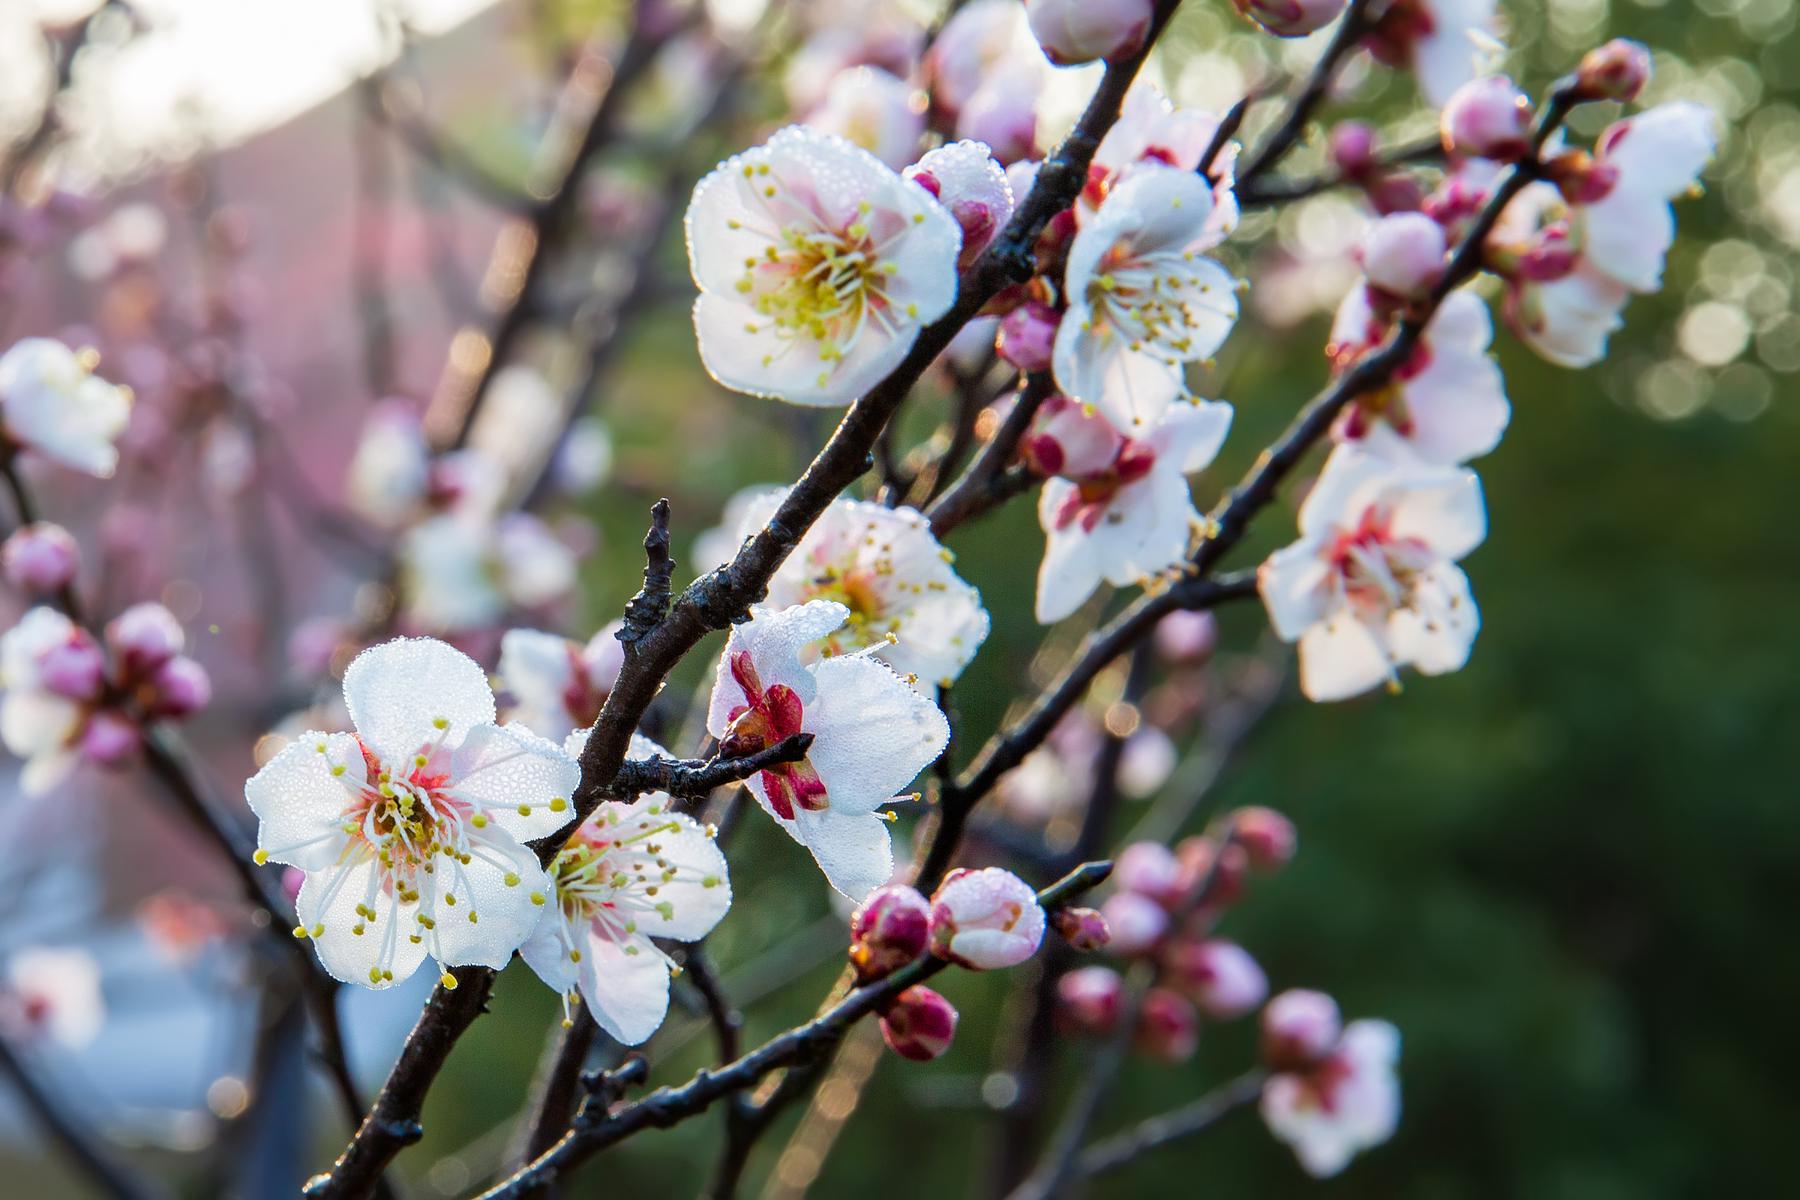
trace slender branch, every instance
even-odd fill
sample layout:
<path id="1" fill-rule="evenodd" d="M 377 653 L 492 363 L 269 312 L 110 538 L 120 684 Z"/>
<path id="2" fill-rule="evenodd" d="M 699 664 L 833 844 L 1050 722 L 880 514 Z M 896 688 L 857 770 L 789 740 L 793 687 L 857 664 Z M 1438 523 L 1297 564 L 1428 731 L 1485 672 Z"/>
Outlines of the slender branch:
<path id="1" fill-rule="evenodd" d="M 1254 186 L 1260 178 L 1277 165 L 1298 142 L 1335 81 L 1339 68 L 1367 31 L 1372 0 L 1351 0 L 1331 40 L 1314 65 L 1300 92 L 1290 102 L 1281 122 L 1261 143 L 1238 178 L 1240 186 Z"/>
<path id="2" fill-rule="evenodd" d="M 1041 405 L 1056 391 L 1053 380 L 1046 371 L 1029 376 L 999 428 L 965 473 L 925 511 L 934 535 L 941 539 L 954 528 L 1029 488 L 1035 480 L 1028 470 L 1010 465 L 1019 445 Z"/>
<path id="3" fill-rule="evenodd" d="M 1187 1105 L 1146 1119 L 1125 1132 L 1091 1144 L 1083 1149 L 1073 1166 L 1073 1174 L 1078 1178 L 1087 1178 L 1121 1168 L 1148 1153 L 1211 1128 L 1233 1112 L 1256 1102 L 1261 1094 L 1267 1073 L 1259 1069 L 1253 1069 L 1207 1093 Z"/>
<path id="4" fill-rule="evenodd" d="M 483 1194 L 483 1200 L 520 1197 L 563 1174 L 595 1154 L 644 1129 L 669 1127 L 708 1109 L 714 1102 L 747 1088 L 775 1070 L 809 1061 L 836 1043 L 853 1023 L 881 1008 L 907 988 L 937 974 L 949 964 L 926 955 L 880 981 L 854 990 L 816 1019 L 786 1031 L 718 1070 L 703 1070 L 681 1086 L 664 1087 L 612 1113 L 578 1115 L 576 1123 L 554 1147 L 525 1168 Z M 1086 863 L 1038 894 L 1040 903 L 1050 909 L 1100 884 L 1110 873 L 1111 863 Z"/>
<path id="5" fill-rule="evenodd" d="M 610 798 L 624 800 L 652 791 L 662 791 L 679 798 L 703 798 L 715 788 L 747 779 L 771 767 L 799 761 L 805 757 L 815 737 L 805 732 L 792 735 L 771 746 L 743 757 L 716 757 L 709 760 L 670 759 L 659 756 L 625 762 L 606 789 Z"/>
<path id="6" fill-rule="evenodd" d="M 410 102 L 402 100 L 399 93 L 381 73 L 362 80 L 357 90 L 367 116 L 383 126 L 422 163 L 495 210 L 528 216 L 534 203 L 523 191 L 491 173 L 470 154 L 436 130 Z"/>
<path id="7" fill-rule="evenodd" d="M 1363 172 L 1353 175 L 1334 170 L 1299 179 L 1263 178 L 1238 187 L 1236 193 L 1240 208 L 1247 210 L 1297 201 L 1341 187 L 1357 185 L 1369 178 L 1382 176 L 1405 167 L 1441 163 L 1444 156 L 1441 139 L 1434 137 L 1401 146 L 1381 156 Z"/>
<path id="8" fill-rule="evenodd" d="M 91 1137 L 82 1120 L 63 1106 L 59 1098 L 38 1080 L 7 1039 L 0 1037 L 0 1075 L 8 1079 L 31 1117 L 57 1146 L 69 1162 L 99 1193 L 117 1200 L 160 1200 L 166 1193 L 151 1182 L 134 1177 Z"/>
<path id="9" fill-rule="evenodd" d="M 728 1063 L 740 1057 L 740 1038 L 743 1016 L 731 1002 L 723 982 L 702 945 L 694 944 L 687 948 L 683 962 L 686 975 L 702 998 L 717 1041 L 718 1056 L 721 1063 Z"/>
<path id="10" fill-rule="evenodd" d="M 598 1032 L 598 1026 L 584 1003 L 576 1006 L 569 1026 L 563 1030 L 551 1068 L 545 1077 L 535 1116 L 525 1146 L 524 1161 L 530 1161 L 552 1146 L 568 1127 L 575 1106 L 585 1064 Z"/>

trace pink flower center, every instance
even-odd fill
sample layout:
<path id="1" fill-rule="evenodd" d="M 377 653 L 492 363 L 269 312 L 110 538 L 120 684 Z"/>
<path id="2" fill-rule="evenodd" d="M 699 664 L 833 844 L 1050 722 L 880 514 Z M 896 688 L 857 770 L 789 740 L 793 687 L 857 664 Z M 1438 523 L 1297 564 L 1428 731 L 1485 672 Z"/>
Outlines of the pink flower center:
<path id="1" fill-rule="evenodd" d="M 1054 518 L 1056 528 L 1062 530 L 1078 522 L 1084 532 L 1091 533 L 1108 513 L 1122 487 L 1147 477 L 1154 465 L 1157 454 L 1147 443 L 1126 439 L 1113 462 L 1102 471 L 1073 481 L 1077 488 L 1063 501 Z"/>
<path id="2" fill-rule="evenodd" d="M 1324 552 L 1345 597 L 1361 618 L 1379 617 L 1403 605 L 1417 576 L 1433 559 L 1429 547 L 1419 539 L 1394 537 L 1392 530 L 1392 513 L 1377 505 L 1369 505 L 1354 528 L 1341 531 Z"/>
<path id="3" fill-rule="evenodd" d="M 737 651 L 730 656 L 729 668 L 747 701 L 729 711 L 730 728 L 720 747 L 721 754 L 737 757 L 760 752 L 802 731 L 803 706 L 796 692 L 781 683 L 765 688 L 748 651 Z M 808 760 L 778 765 L 760 772 L 769 805 L 781 819 L 794 820 L 796 806 L 813 811 L 824 811 L 829 805 L 825 786 Z"/>

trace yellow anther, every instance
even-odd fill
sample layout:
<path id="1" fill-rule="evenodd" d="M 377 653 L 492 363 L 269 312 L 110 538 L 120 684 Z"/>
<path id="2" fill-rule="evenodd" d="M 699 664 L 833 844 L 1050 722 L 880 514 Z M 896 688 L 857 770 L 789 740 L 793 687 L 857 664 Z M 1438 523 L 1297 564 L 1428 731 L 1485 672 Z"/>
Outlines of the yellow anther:
<path id="1" fill-rule="evenodd" d="M 266 865 L 269 860 L 269 854 L 266 849 L 258 848 L 253 854 L 253 861 L 258 865 Z"/>
<path id="2" fill-rule="evenodd" d="M 446 990 L 454 990 L 459 986 L 458 981 L 454 975 L 445 970 L 440 977 L 440 985 Z"/>

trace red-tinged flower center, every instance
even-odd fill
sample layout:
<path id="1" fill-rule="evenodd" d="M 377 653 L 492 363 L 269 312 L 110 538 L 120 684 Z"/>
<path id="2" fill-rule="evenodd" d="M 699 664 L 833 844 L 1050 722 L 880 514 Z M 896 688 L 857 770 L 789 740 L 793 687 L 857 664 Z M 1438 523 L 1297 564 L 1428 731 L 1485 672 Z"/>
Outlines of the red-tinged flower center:
<path id="1" fill-rule="evenodd" d="M 1393 67 L 1407 66 L 1415 43 L 1436 31 L 1436 21 L 1430 0 L 1392 0 L 1365 39 L 1365 44 L 1373 56 L 1386 65 Z"/>
<path id="2" fill-rule="evenodd" d="M 1340 1052 L 1333 1054 L 1299 1077 L 1303 1086 L 1299 1094 L 1299 1101 L 1302 1107 L 1315 1107 L 1328 1114 L 1338 1115 L 1343 1100 L 1342 1089 L 1355 1075 L 1355 1070 L 1347 1055 Z"/>
<path id="3" fill-rule="evenodd" d="M 1156 453 L 1148 444 L 1126 439 L 1111 465 L 1100 472 L 1074 480 L 1077 488 L 1063 501 L 1054 518 L 1056 529 L 1064 529 L 1079 522 L 1084 532 L 1091 533 L 1109 513 L 1115 499 L 1122 488 L 1146 477 L 1154 466 Z M 1118 514 L 1112 514 L 1111 519 L 1118 520 Z"/>
<path id="4" fill-rule="evenodd" d="M 1406 384 L 1420 375 L 1432 363 L 1433 353 L 1428 344 L 1420 343 L 1387 384 L 1364 393 L 1344 412 L 1339 428 L 1340 435 L 1353 441 L 1366 437 L 1376 424 L 1385 423 L 1403 438 L 1414 432 L 1414 422 L 1406 396 Z"/>
<path id="5" fill-rule="evenodd" d="M 1392 531 L 1392 513 L 1378 505 L 1369 505 L 1354 528 L 1341 530 L 1325 552 L 1343 596 L 1362 618 L 1379 616 L 1404 606 L 1419 573 L 1434 560 L 1429 547 L 1419 539 L 1395 537 Z"/>
<path id="6" fill-rule="evenodd" d="M 729 711 L 730 729 L 720 745 L 721 754 L 739 758 L 766 749 L 802 731 L 803 706 L 796 692 L 781 683 L 765 688 L 748 651 L 739 651 L 730 655 L 729 666 L 732 676 L 744 693 L 746 702 Z M 766 768 L 760 775 L 769 805 L 781 819 L 794 820 L 796 807 L 820 812 L 829 806 L 826 788 L 808 760 Z"/>

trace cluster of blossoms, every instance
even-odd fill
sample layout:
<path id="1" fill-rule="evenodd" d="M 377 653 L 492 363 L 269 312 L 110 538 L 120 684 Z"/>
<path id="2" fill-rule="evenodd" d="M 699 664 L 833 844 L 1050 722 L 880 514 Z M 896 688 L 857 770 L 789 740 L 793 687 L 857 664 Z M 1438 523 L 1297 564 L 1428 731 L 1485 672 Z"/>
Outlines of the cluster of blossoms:
<path id="1" fill-rule="evenodd" d="M 183 653 L 186 639 L 180 624 L 164 606 L 147 602 L 130 607 L 108 623 L 99 639 L 56 607 L 36 606 L 0 638 L 0 737 L 9 751 L 27 761 L 20 783 L 25 792 L 38 795 L 55 787 L 80 760 L 113 765 L 131 758 L 142 746 L 143 728 L 148 721 L 189 717 L 211 702 L 211 679 L 203 666 Z M 24 536 L 43 537 L 41 526 L 17 532 L 8 547 Z"/>
<path id="2" fill-rule="evenodd" d="M 1229 1023 L 1261 1010 L 1262 1115 L 1272 1134 L 1290 1145 L 1306 1171 L 1320 1177 L 1338 1174 L 1356 1154 L 1391 1138 L 1399 1117 L 1398 1032 L 1385 1021 L 1364 1020 L 1342 1025 L 1336 1004 L 1321 992 L 1295 989 L 1270 997 L 1267 975 L 1246 948 L 1213 932 L 1224 912 L 1242 897 L 1247 872 L 1278 870 L 1296 851 L 1295 828 L 1284 816 L 1268 808 L 1245 808 L 1226 816 L 1220 835 L 1188 838 L 1172 849 L 1152 841 L 1131 844 L 1117 857 L 1116 889 L 1099 910 L 1112 935 L 1107 950 L 1134 965 L 1134 974 L 1148 980 L 1132 999 L 1132 985 L 1115 968 L 1087 965 L 1059 978 L 1057 1018 L 1063 1029 L 1086 1036 L 1128 1036 L 1138 1052 L 1164 1063 L 1185 1063 L 1197 1050 L 1202 1018 Z"/>

